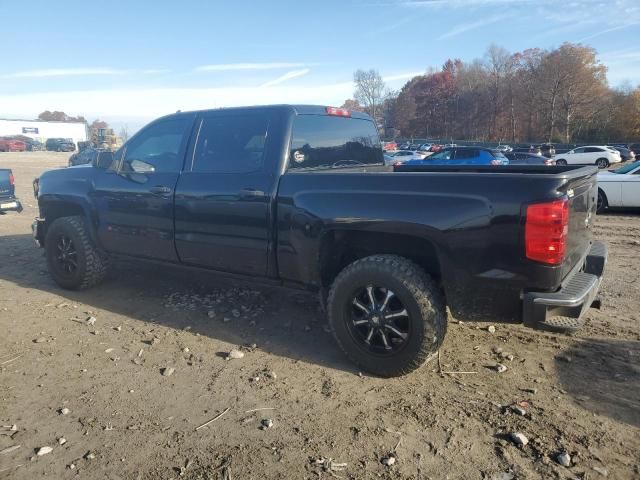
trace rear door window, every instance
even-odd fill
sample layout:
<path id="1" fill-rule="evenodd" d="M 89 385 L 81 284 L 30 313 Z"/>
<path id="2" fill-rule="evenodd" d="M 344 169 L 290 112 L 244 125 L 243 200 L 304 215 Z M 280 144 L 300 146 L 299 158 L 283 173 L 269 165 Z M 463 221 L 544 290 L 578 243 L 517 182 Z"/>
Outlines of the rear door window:
<path id="1" fill-rule="evenodd" d="M 377 164 L 383 163 L 383 154 L 380 141 L 375 126 L 370 120 L 332 116 L 314 115 L 300 115 L 295 118 L 293 128 L 289 162 L 289 169 L 314 168 L 330 168 Z"/>
<path id="2" fill-rule="evenodd" d="M 461 150 L 456 150 L 455 157 L 456 160 L 466 159 L 470 159 L 475 158 L 479 156 L 479 151 L 474 149 L 459 149 Z"/>
<path id="3" fill-rule="evenodd" d="M 264 153 L 269 121 L 267 114 L 256 112 L 217 114 L 203 117 L 199 131 L 193 161 L 192 171 L 207 173 L 244 173 L 257 171 L 262 168 L 264 160 Z"/>

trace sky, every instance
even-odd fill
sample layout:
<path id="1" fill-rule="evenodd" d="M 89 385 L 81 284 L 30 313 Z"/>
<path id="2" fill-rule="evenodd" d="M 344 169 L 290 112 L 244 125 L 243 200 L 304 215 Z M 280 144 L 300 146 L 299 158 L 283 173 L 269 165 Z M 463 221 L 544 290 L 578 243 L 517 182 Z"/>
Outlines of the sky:
<path id="1" fill-rule="evenodd" d="M 276 103 L 306 103 L 338 106 L 353 95 L 353 72 L 358 68 L 378 70 L 391 89 L 399 89 L 409 78 L 442 65 L 449 57 L 468 61 L 481 57 L 492 42 L 514 53 L 529 48 L 554 48 L 566 41 L 593 46 L 608 69 L 609 84 L 615 86 L 640 84 L 640 0 L 356 0 L 288 1 L 149 0 L 96 2 L 85 0 L 0 0 L 0 45 L 4 46 L 0 66 L 0 118 L 34 118 L 44 110 L 61 110 L 70 115 L 82 115 L 91 120 L 101 118 L 115 126 L 126 125 L 134 131 L 151 119 L 174 111 L 231 106 Z"/>

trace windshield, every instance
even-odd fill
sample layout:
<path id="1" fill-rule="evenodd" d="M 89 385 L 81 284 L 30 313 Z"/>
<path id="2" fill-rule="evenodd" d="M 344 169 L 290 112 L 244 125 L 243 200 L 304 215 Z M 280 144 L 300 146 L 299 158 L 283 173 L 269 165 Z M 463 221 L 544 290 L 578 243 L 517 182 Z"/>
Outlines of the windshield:
<path id="1" fill-rule="evenodd" d="M 613 171 L 613 173 L 620 174 L 625 174 L 631 171 L 640 166 L 640 161 L 637 161 L 632 163 Z"/>

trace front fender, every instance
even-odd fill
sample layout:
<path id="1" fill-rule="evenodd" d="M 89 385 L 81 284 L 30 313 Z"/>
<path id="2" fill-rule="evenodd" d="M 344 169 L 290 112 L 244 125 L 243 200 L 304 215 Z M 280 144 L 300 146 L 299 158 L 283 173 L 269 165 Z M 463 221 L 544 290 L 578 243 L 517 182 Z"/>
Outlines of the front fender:
<path id="1" fill-rule="evenodd" d="M 40 215 L 39 216 L 44 225 L 42 235 L 44 240 L 48 226 L 57 218 L 69 216 L 79 216 L 83 218 L 92 241 L 99 246 L 98 238 L 96 234 L 97 218 L 96 210 L 91 200 L 90 194 L 93 190 L 93 173 L 88 168 L 84 171 L 68 169 L 46 171 L 34 184 L 34 192 L 37 196 Z"/>

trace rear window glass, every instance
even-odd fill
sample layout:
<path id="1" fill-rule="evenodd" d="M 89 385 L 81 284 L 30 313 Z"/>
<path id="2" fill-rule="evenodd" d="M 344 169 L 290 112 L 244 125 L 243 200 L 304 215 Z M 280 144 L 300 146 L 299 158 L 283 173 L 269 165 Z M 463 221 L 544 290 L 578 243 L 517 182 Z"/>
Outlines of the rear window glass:
<path id="1" fill-rule="evenodd" d="M 295 118 L 293 129 L 289 165 L 289 169 L 312 168 L 324 167 L 329 168 L 383 163 L 383 154 L 380 141 L 374 123 L 368 120 L 330 116 L 312 115 L 300 115 Z"/>

